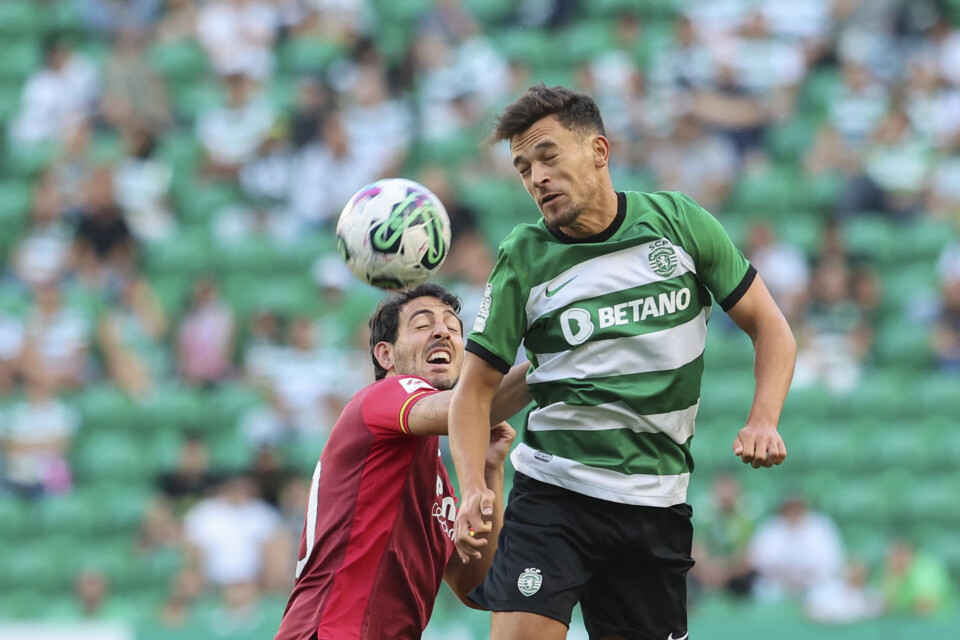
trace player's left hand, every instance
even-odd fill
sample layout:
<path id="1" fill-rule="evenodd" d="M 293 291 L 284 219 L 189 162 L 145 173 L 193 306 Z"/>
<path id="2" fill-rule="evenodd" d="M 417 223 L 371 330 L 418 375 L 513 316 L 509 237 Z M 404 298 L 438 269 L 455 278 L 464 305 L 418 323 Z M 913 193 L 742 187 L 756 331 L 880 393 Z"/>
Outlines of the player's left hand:
<path id="1" fill-rule="evenodd" d="M 745 464 L 751 464 L 753 468 L 768 467 L 781 464 L 786 457 L 787 451 L 784 443 L 775 426 L 769 426 L 747 425 L 739 431 L 733 445 L 733 453 L 741 458 Z"/>
<path id="2" fill-rule="evenodd" d="M 493 469 L 500 469 L 508 455 L 516 435 L 515 430 L 505 421 L 492 427 L 490 433 L 490 438 L 486 456 L 486 467 Z"/>

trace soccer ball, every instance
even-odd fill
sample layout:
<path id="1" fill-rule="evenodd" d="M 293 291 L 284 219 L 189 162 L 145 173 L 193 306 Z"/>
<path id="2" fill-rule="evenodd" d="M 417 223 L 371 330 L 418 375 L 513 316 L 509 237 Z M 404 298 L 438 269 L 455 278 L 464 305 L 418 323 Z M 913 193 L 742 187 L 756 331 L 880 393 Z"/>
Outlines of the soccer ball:
<path id="1" fill-rule="evenodd" d="M 448 214 L 439 199 L 423 185 L 410 180 L 395 178 L 376 181 L 362 188 L 346 204 L 339 217 L 336 233 L 339 253 L 352 273 L 362 280 L 374 286 L 389 290 L 409 288 L 425 282 L 442 264 L 448 252 L 451 236 Z"/>

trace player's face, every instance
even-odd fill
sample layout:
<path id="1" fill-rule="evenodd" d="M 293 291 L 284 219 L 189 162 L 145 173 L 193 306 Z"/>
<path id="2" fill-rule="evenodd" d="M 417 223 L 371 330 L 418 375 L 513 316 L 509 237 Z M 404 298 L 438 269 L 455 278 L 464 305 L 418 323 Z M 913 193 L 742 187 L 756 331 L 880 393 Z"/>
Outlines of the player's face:
<path id="1" fill-rule="evenodd" d="M 593 143 L 597 136 L 586 135 L 581 138 L 577 133 L 561 125 L 557 116 L 549 116 L 538 121 L 525 131 L 511 138 L 511 149 L 514 165 L 520 173 L 525 188 L 538 205 L 547 226 L 552 229 L 568 228 L 575 224 L 600 188 L 600 183 Z"/>
<path id="2" fill-rule="evenodd" d="M 397 338 L 392 350 L 395 374 L 416 375 L 428 380 L 435 388 L 443 390 L 451 389 L 457 381 L 463 361 L 463 339 L 461 323 L 453 309 L 436 298 L 423 296 L 410 301 L 401 308 Z"/>

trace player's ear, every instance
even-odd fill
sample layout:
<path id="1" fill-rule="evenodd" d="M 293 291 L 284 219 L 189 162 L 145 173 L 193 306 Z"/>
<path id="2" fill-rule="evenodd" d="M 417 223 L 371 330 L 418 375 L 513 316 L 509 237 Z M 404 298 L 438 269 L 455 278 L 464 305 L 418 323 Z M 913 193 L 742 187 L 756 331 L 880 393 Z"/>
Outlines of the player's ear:
<path id="1" fill-rule="evenodd" d="M 594 158 L 595 167 L 599 169 L 608 165 L 609 160 L 610 150 L 610 142 L 604 135 L 597 135 L 594 139 L 592 147 Z"/>
<path id="2" fill-rule="evenodd" d="M 377 360 L 381 367 L 387 371 L 391 371 L 395 365 L 393 353 L 393 346 L 389 343 L 381 341 L 375 345 L 373 352 L 374 356 Z"/>

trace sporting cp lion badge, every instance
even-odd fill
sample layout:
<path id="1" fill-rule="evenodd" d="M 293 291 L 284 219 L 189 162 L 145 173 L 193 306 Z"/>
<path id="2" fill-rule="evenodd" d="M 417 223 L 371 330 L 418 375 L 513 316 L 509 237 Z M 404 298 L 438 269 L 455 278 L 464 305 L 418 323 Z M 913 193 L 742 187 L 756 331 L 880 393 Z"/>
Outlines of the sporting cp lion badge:
<path id="1" fill-rule="evenodd" d="M 524 572 L 518 577 L 518 589 L 523 595 L 528 597 L 533 595 L 539 591 L 542 583 L 542 579 L 541 570 L 534 568 L 526 568 Z"/>
<path id="2" fill-rule="evenodd" d="M 650 266 L 655 273 L 662 277 L 667 277 L 673 274 L 677 266 L 677 254 L 673 247 L 668 245 L 655 248 L 649 253 L 649 262 Z"/>

